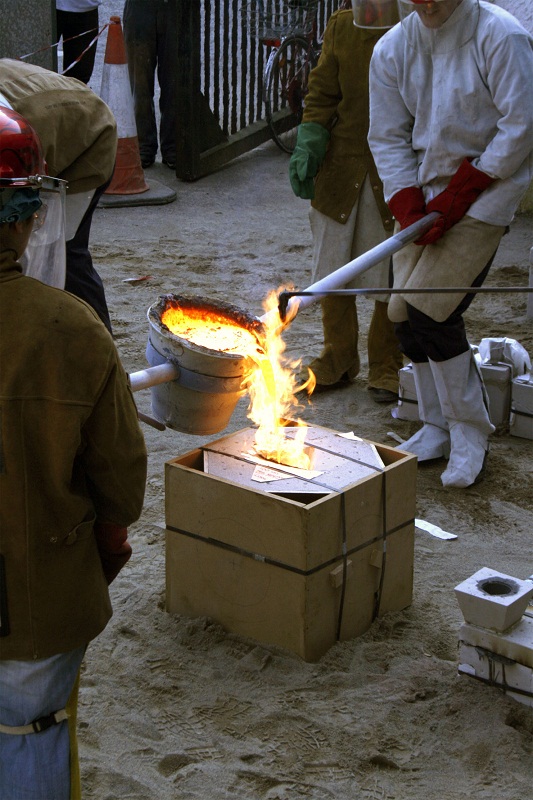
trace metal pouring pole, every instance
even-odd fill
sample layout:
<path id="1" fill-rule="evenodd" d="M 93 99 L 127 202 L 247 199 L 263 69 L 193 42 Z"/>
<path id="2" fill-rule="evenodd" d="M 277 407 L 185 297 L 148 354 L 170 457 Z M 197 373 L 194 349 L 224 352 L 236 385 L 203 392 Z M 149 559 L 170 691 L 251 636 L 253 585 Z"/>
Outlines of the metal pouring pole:
<path id="1" fill-rule="evenodd" d="M 393 235 L 386 240 L 310 286 L 306 290 L 306 295 L 297 299 L 291 298 L 288 303 L 286 316 L 289 320 L 293 318 L 297 312 L 315 302 L 321 292 L 338 289 L 350 282 L 353 278 L 374 266 L 384 259 L 399 251 L 408 244 L 419 238 L 431 228 L 433 224 L 441 215 L 437 212 L 432 212 L 406 228 Z M 263 322 L 273 312 L 269 311 L 259 319 Z M 276 309 L 273 313 L 278 313 Z"/>
<path id="2" fill-rule="evenodd" d="M 514 286 L 510 287 L 455 287 L 393 288 L 372 288 L 324 290 L 315 292 L 310 290 L 294 291 L 283 291 L 279 294 L 278 301 L 279 316 L 283 322 L 286 316 L 288 305 L 293 297 L 312 297 L 319 298 L 324 297 L 370 295 L 413 294 L 443 294 L 450 293 L 454 294 L 505 293 L 533 293 L 533 287 Z"/>

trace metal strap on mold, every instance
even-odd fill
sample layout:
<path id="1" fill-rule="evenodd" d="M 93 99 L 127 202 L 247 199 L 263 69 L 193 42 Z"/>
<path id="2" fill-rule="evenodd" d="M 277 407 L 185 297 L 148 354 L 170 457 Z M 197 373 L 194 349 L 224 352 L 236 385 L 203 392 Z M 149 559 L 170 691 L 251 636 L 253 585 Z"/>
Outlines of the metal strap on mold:
<path id="1" fill-rule="evenodd" d="M 386 473 L 385 468 L 381 468 L 374 464 L 369 464 L 365 461 L 343 454 L 344 459 L 376 471 L 383 474 L 383 478 L 381 495 L 382 509 L 382 537 L 374 539 L 371 543 L 383 540 L 383 555 L 380 576 L 380 581 L 376 593 L 372 620 L 376 619 L 379 615 L 385 574 L 387 542 L 386 507 Z M 346 529 L 345 502 L 345 494 L 341 493 L 341 507 L 343 530 L 343 549 L 342 553 L 343 565 L 341 593 L 337 631 L 337 641 L 339 641 L 342 622 L 342 618 L 347 577 Z M 330 451 L 311 442 L 311 446 L 324 452 L 330 452 Z M 287 438 L 294 438 L 287 434 Z M 319 482 L 318 485 L 324 485 Z"/>
<path id="2" fill-rule="evenodd" d="M 398 400 L 398 405 L 399 405 L 407 404 L 418 405 L 418 400 L 415 400 L 410 398 L 406 398 L 403 394 L 399 393 Z"/>
<path id="3" fill-rule="evenodd" d="M 510 414 L 513 414 L 519 416 L 533 419 L 533 413 L 532 413 L 522 410 L 515 408 L 511 405 L 510 412 Z"/>
<path id="4" fill-rule="evenodd" d="M 380 467 L 375 464 L 370 464 L 365 461 L 343 453 L 342 455 L 342 459 L 368 468 L 380 473 L 384 472 L 385 467 Z M 309 442 L 309 446 L 317 450 L 330 454 L 335 455 L 332 451 L 314 442 Z M 286 438 L 294 441 L 295 437 L 290 435 L 290 431 L 286 428 Z M 329 488 L 326 484 L 322 484 L 319 482 L 315 482 L 320 486 L 324 486 L 325 488 Z M 315 483 L 314 478 L 309 481 Z M 337 488 L 332 491 L 338 492 Z"/>
<path id="5" fill-rule="evenodd" d="M 493 652 L 480 646 L 473 646 L 481 660 L 486 657 L 489 664 L 489 677 L 485 678 L 476 674 L 464 671 L 459 668 L 459 672 L 496 688 L 502 689 L 504 694 L 509 693 L 518 694 L 525 697 L 533 698 L 533 692 L 526 689 L 522 689 L 518 687 L 514 687 L 507 683 L 505 671 L 505 667 L 514 665 L 525 666 L 513 659 Z M 502 682 L 500 683 L 495 678 L 495 664 L 501 664 Z"/>
<path id="6" fill-rule="evenodd" d="M 246 550 L 245 549 L 211 537 L 204 536 L 167 524 L 166 526 L 167 530 L 183 535 L 201 542 L 215 546 L 257 561 L 271 565 L 305 577 L 311 576 L 322 569 L 335 564 L 342 558 L 342 554 L 336 556 L 308 570 L 304 570 L 263 555 Z M 346 558 L 364 549 L 370 545 L 374 544 L 383 540 L 383 535 L 379 535 L 346 551 Z M 414 518 L 405 521 L 387 532 L 387 536 L 390 536 L 401 530 L 410 524 L 414 524 Z"/>
<path id="7" fill-rule="evenodd" d="M 219 455 L 224 455 L 226 458 L 248 464 L 252 463 L 244 456 L 232 453 L 224 452 L 205 446 L 198 448 L 203 452 L 211 453 Z M 335 494 L 341 494 L 337 488 L 315 478 L 301 478 L 305 482 L 321 488 Z M 360 464 L 378 472 L 383 472 L 383 469 L 371 464 L 367 464 L 357 459 L 346 457 L 345 460 Z M 286 475 L 288 479 L 296 477 L 293 472 L 284 471 L 281 465 L 276 462 L 272 462 L 274 468 L 282 474 Z M 325 448 L 321 448 L 314 445 L 311 446 L 324 452 L 331 453 Z"/>
<path id="8" fill-rule="evenodd" d="M 381 603 L 384 582 L 387 556 L 387 522 L 386 515 L 387 511 L 386 494 L 386 472 L 383 470 L 383 477 L 381 494 L 382 510 L 382 531 L 383 551 L 380 576 L 378 588 L 376 593 L 373 617 L 373 620 L 377 619 L 379 615 Z"/>
<path id="9" fill-rule="evenodd" d="M 342 577 L 341 594 L 339 602 L 339 609 L 336 634 L 336 640 L 340 641 L 343 614 L 347 579 L 347 565 L 348 561 L 347 552 L 347 541 L 346 518 L 345 497 L 345 493 L 341 493 L 341 514 L 342 536 Z"/>
<path id="10" fill-rule="evenodd" d="M 313 485 L 333 494 L 342 494 L 337 488 L 315 478 L 301 478 L 300 480 Z M 204 452 L 209 452 L 220 455 L 224 455 L 226 458 L 248 464 L 252 463 L 244 456 L 231 453 L 223 453 L 205 446 L 200 448 Z M 276 462 L 272 462 L 274 468 L 282 475 L 286 475 L 287 479 L 292 479 L 296 478 L 295 473 L 283 470 L 282 466 Z M 376 468 L 371 465 L 365 465 L 371 468 Z"/>
<path id="11" fill-rule="evenodd" d="M 379 616 L 385 576 L 387 549 L 387 537 L 403 528 L 415 520 L 408 520 L 387 532 L 386 503 L 386 469 L 350 456 L 343 454 L 344 459 L 376 471 L 383 474 L 381 493 L 382 517 L 382 535 L 369 540 L 347 551 L 346 509 L 345 504 L 345 493 L 322 482 L 312 479 L 309 483 L 327 489 L 340 496 L 341 504 L 342 547 L 340 555 L 310 570 L 305 571 L 270 558 L 252 553 L 236 546 L 213 539 L 200 536 L 171 526 L 166 526 L 171 530 L 234 552 L 239 554 L 307 577 L 324 568 L 333 565 L 342 559 L 342 579 L 336 633 L 336 642 L 340 640 L 346 590 L 348 557 L 372 544 L 383 541 L 383 553 L 379 584 L 375 594 L 375 599 L 372 620 Z M 245 463 L 249 463 L 245 457 L 230 453 L 222 453 L 227 457 Z M 311 442 L 312 447 L 323 452 L 332 453 L 327 448 Z M 223 454 L 214 448 L 203 446 L 200 450 L 217 454 Z M 294 440 L 294 438 L 287 429 L 286 438 Z M 294 477 L 293 473 L 287 473 L 289 477 Z"/>

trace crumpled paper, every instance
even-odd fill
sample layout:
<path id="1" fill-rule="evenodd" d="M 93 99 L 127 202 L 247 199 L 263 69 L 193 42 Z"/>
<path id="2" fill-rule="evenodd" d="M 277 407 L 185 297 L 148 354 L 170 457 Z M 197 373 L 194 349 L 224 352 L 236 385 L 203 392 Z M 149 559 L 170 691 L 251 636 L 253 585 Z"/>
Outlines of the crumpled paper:
<path id="1" fill-rule="evenodd" d="M 490 337 L 483 338 L 477 348 L 479 355 L 482 364 L 493 364 L 504 363 L 512 366 L 512 378 L 531 373 L 531 360 L 529 355 L 523 346 L 515 340 L 507 337 Z"/>

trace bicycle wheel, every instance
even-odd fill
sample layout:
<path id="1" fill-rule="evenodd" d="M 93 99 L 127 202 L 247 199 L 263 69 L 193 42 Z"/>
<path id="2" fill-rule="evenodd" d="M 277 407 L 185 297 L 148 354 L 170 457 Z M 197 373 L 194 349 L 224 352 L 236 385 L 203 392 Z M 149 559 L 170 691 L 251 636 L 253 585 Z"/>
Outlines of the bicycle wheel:
<path id="1" fill-rule="evenodd" d="M 302 118 L 304 98 L 307 93 L 309 72 L 316 64 L 317 58 L 312 42 L 302 36 L 290 36 L 282 42 L 279 48 L 269 59 L 265 72 L 265 116 L 275 142 L 284 152 L 293 153 L 296 144 L 297 128 Z"/>

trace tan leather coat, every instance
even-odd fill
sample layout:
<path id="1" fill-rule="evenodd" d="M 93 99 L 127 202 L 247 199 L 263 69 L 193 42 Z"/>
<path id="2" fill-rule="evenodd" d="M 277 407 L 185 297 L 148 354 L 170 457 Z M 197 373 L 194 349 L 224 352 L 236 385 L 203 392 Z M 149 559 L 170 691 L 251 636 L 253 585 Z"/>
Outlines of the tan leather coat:
<path id="1" fill-rule="evenodd" d="M 140 516 L 146 477 L 146 450 L 130 388 L 111 337 L 89 305 L 67 293 L 23 276 L 11 250 L 0 253 L 0 547 L 5 563 L 10 634 L 0 639 L 0 658 L 31 660 L 69 651 L 93 639 L 104 627 L 113 613 L 93 531 L 95 518 L 127 527 Z"/>
<path id="2" fill-rule="evenodd" d="M 29 122 L 39 135 L 47 164 L 49 175 L 68 181 L 67 193 L 78 193 L 92 190 L 104 184 L 113 173 L 117 143 L 116 121 L 109 107 L 87 86 L 80 81 L 56 73 L 37 66 L 10 59 L 0 59 L 0 89 L 13 108 Z"/>
<path id="3" fill-rule="evenodd" d="M 311 73 L 302 122 L 316 122 L 332 132 L 326 157 L 319 171 L 315 185 L 315 196 L 311 206 L 340 223 L 346 222 L 361 190 L 365 176 L 369 175 L 385 231 L 393 232 L 392 216 L 384 200 L 382 186 L 367 141 L 369 121 L 369 65 L 374 46 L 384 31 L 377 32 L 354 27 L 352 10 L 343 10 L 332 14 L 326 28 L 321 56 L 318 64 Z"/>

